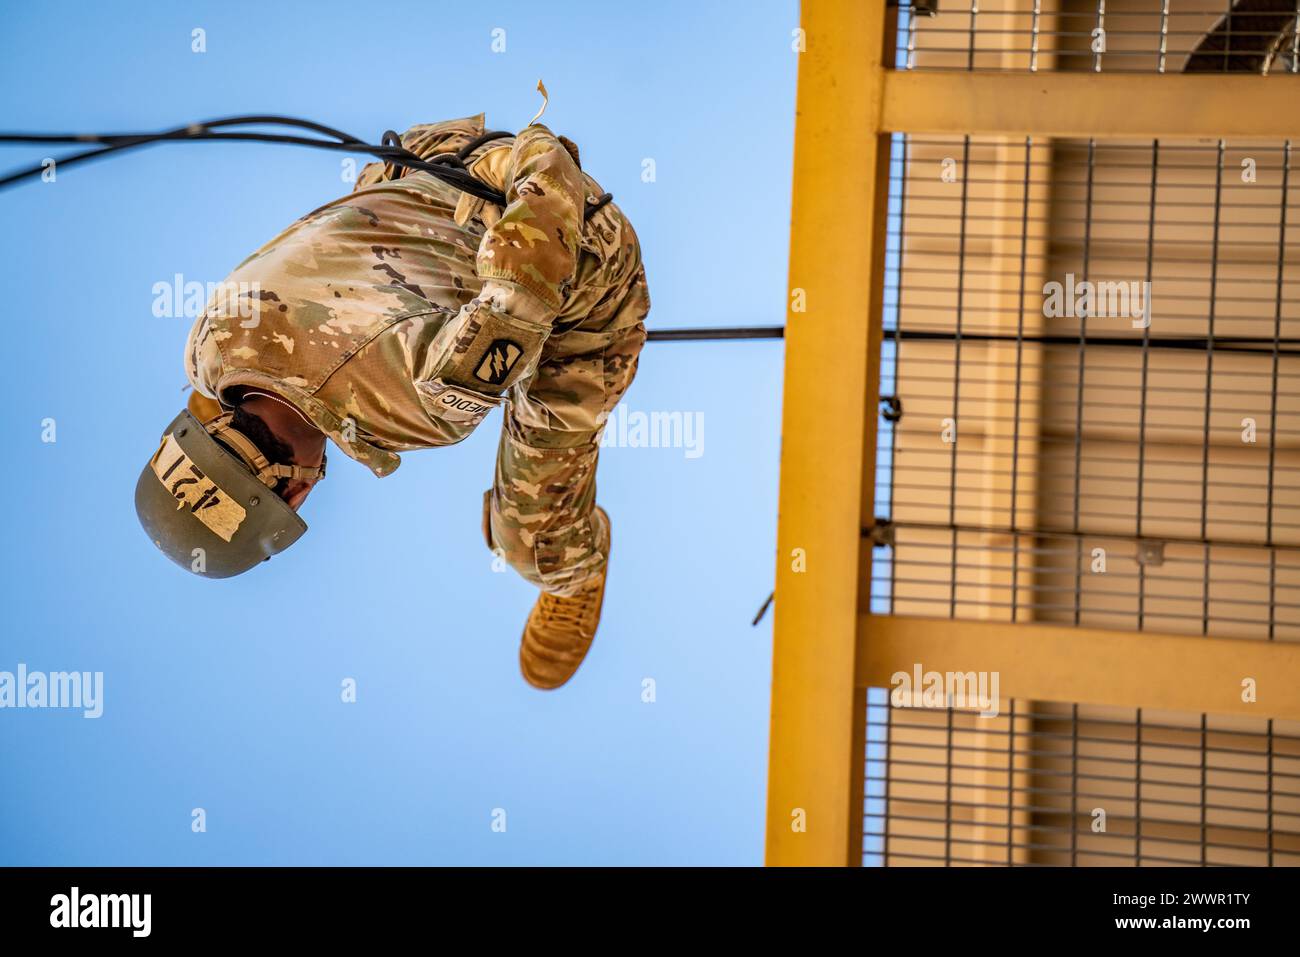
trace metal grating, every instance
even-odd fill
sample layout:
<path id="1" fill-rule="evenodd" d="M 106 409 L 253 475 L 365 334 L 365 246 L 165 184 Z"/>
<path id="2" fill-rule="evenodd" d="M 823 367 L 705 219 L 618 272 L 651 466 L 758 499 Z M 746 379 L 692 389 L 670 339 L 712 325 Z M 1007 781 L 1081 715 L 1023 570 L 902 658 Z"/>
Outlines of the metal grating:
<path id="1" fill-rule="evenodd" d="M 1127 72 L 1131 73 L 1232 72 L 1274 73 L 1298 71 L 1300 40 L 1294 0 L 1237 0 L 1236 4 L 1209 0 L 1089 0 L 1065 3 L 1058 0 L 1004 0 L 991 4 L 977 0 L 914 0 L 901 6 L 899 39 L 900 65 L 903 69 Z"/>
<path id="2" fill-rule="evenodd" d="M 1300 640 L 1300 211 L 1291 143 L 1156 143 L 920 137 L 895 135 L 887 262 L 877 487 L 873 609 L 895 614 L 1055 622 L 1256 639 Z"/>
<path id="3" fill-rule="evenodd" d="M 1110 708 L 1090 705 L 1002 702 L 1002 714 L 987 718 L 962 708 L 923 709 L 891 706 L 883 689 L 871 689 L 866 712 L 868 751 L 865 778 L 865 866 L 1218 866 L 1300 866 L 1300 723 Z"/>
<path id="4" fill-rule="evenodd" d="M 920 135 L 897 131 L 890 152 L 874 520 L 861 530 L 872 544 L 870 609 L 886 615 L 1088 626 L 1124 631 L 1263 640 L 1300 641 L 1300 308 L 1297 182 L 1290 141 L 1066 139 Z M 864 721 L 863 864 L 894 866 L 1300 865 L 1300 721 L 999 697 L 996 671 L 943 675 L 968 691 L 976 680 L 992 682 L 983 716 L 957 699 L 892 703 L 886 689 L 867 689 Z M 905 4 L 898 19 L 898 69 L 1109 72 L 1295 72 L 1300 48 L 1295 1 L 1023 3 L 993 8 Z M 1024 676 L 1012 674 L 1002 691 L 1024 694 Z M 963 656 L 979 658 L 967 630 Z"/>

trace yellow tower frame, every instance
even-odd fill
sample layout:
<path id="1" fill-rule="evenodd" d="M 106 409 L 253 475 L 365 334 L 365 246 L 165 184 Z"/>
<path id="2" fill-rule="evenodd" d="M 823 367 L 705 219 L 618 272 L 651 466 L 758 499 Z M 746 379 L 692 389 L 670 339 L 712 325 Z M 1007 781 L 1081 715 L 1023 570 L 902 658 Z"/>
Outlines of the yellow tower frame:
<path id="1" fill-rule="evenodd" d="M 1216 681 L 1225 671 L 1266 676 L 1250 715 L 1300 719 L 1300 644 L 1134 633 L 1087 628 L 885 616 L 868 613 L 871 549 L 861 530 L 872 526 L 889 147 L 892 132 L 1090 137 L 1300 137 L 1300 76 L 895 72 L 885 61 L 894 19 L 883 0 L 804 0 L 798 80 L 780 483 L 766 857 L 771 865 L 841 865 L 861 863 L 865 688 L 889 685 L 889 675 L 922 659 L 935 670 L 966 670 L 974 659 L 999 672 L 1005 697 L 1245 714 L 1248 707 Z"/>

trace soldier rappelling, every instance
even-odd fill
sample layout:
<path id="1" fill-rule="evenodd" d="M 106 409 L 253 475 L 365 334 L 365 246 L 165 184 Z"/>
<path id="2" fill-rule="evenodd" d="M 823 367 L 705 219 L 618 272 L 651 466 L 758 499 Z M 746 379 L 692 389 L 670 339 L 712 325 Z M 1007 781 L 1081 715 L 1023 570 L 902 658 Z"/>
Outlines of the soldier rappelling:
<path id="1" fill-rule="evenodd" d="M 194 390 L 187 408 L 171 422 L 136 485 L 137 514 L 153 542 L 180 566 L 211 578 L 238 575 L 290 546 L 307 530 L 297 513 L 324 474 L 328 442 L 382 478 L 397 469 L 402 452 L 451 445 L 463 439 L 497 406 L 505 408 L 494 482 L 482 501 L 484 541 L 541 592 L 523 631 L 519 662 L 526 681 L 539 688 L 558 688 L 574 674 L 591 644 L 599 621 L 610 548 L 610 520 L 594 499 L 601 427 L 635 376 L 649 301 L 638 241 L 629 221 L 580 167 L 577 146 L 535 122 L 516 135 L 486 132 L 482 115 L 412 128 L 391 144 L 426 161 L 465 171 L 487 187 L 472 194 L 427 171 L 392 162 L 367 165 L 351 193 L 307 214 L 241 262 L 222 287 L 252 290 L 246 296 L 213 298 L 194 324 L 185 349 L 185 368 Z"/>

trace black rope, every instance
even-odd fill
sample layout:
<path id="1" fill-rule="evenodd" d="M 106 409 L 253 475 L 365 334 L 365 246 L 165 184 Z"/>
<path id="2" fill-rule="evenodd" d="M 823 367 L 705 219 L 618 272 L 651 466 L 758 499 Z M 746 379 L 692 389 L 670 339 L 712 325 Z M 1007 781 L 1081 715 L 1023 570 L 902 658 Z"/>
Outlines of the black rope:
<path id="1" fill-rule="evenodd" d="M 656 329 L 648 330 L 647 341 L 692 341 L 754 339 L 778 339 L 784 337 L 784 326 L 759 326 L 757 327 L 712 327 Z"/>
<path id="2" fill-rule="evenodd" d="M 1077 345 L 1081 342 L 1088 346 L 1142 348 L 1145 343 L 1153 348 L 1177 349 L 1201 351 L 1208 349 L 1210 341 L 1207 337 L 1151 337 L 1145 340 L 1140 336 L 1088 336 L 1082 339 L 1076 335 L 1024 335 L 1021 341 L 1046 345 Z M 1214 349 L 1248 352 L 1264 351 L 1271 354 L 1274 344 L 1273 337 L 1216 337 L 1212 340 Z M 884 334 L 885 338 L 894 340 L 947 341 L 955 338 L 952 333 L 924 330 L 887 330 Z M 989 333 L 973 333 L 962 331 L 962 340 L 993 342 L 1017 342 L 1016 335 Z M 1284 355 L 1300 354 L 1300 339 L 1280 340 L 1286 345 L 1298 348 L 1281 350 Z"/>
<path id="3" fill-rule="evenodd" d="M 648 341 L 717 341 L 751 339 L 779 339 L 784 337 L 784 326 L 753 326 L 652 329 L 647 334 Z M 1300 356 L 1300 339 L 1275 339 L 1271 337 L 1216 337 L 1213 348 L 1218 351 L 1261 352 L 1272 354 L 1276 346 L 1279 354 Z M 991 333 L 974 333 L 962 330 L 962 341 L 1026 343 L 1078 346 L 1078 335 L 1022 335 Z M 957 340 L 954 332 L 924 330 L 884 330 L 884 339 L 896 341 L 928 341 L 949 342 Z M 1145 341 L 1148 347 L 1200 351 L 1208 349 L 1209 339 L 1204 337 L 1151 337 Z M 1088 336 L 1084 341 L 1088 346 L 1142 348 L 1145 338 L 1136 336 Z"/>
<path id="4" fill-rule="evenodd" d="M 326 126 L 297 118 L 267 115 L 251 115 L 215 119 L 159 132 L 104 134 L 43 134 L 0 132 L 0 143 L 27 144 L 39 143 L 98 144 L 98 148 L 55 159 L 56 165 L 66 168 L 106 156 L 163 142 L 225 140 L 297 145 L 339 152 L 367 153 L 392 165 L 425 172 L 462 191 L 500 206 L 506 206 L 505 196 L 460 168 L 437 162 L 424 160 L 402 147 L 396 133 L 386 132 L 380 145 L 368 144 L 358 138 Z M 321 134 L 325 139 L 291 134 L 256 131 L 217 132 L 229 126 L 280 125 Z M 44 162 L 0 176 L 0 190 L 44 171 Z"/>
<path id="5" fill-rule="evenodd" d="M 235 125 L 280 125 L 313 131 L 340 141 L 361 143 L 358 139 L 340 131 L 312 121 L 278 115 L 250 115 L 217 119 L 203 123 L 191 124 L 178 130 L 215 129 Z M 19 143 L 44 143 L 109 142 L 120 139 L 167 136 L 177 131 L 121 134 L 40 134 L 16 133 L 0 134 L 0 141 Z"/>
<path id="6" fill-rule="evenodd" d="M 425 172 L 466 193 L 503 207 L 507 205 L 506 196 L 475 177 L 464 168 L 464 160 L 482 144 L 514 135 L 498 131 L 481 134 L 456 153 L 443 154 L 424 160 L 404 148 L 397 132 L 385 131 L 379 145 L 369 144 L 354 136 L 313 121 L 274 115 L 250 115 L 215 119 L 157 132 L 102 134 L 84 134 L 0 132 L 0 144 L 97 144 L 96 148 L 55 159 L 56 166 L 66 168 L 115 154 L 164 142 L 217 140 L 259 142 L 304 146 L 340 152 L 367 153 L 393 166 Z M 225 128 L 251 125 L 288 127 L 320 134 L 324 139 L 306 136 L 258 131 L 238 131 L 216 132 Z M 14 185 L 29 177 L 41 175 L 46 168 L 43 162 L 16 170 L 0 178 L 0 189 Z M 612 199 L 611 194 L 604 194 L 584 211 L 586 219 Z"/>

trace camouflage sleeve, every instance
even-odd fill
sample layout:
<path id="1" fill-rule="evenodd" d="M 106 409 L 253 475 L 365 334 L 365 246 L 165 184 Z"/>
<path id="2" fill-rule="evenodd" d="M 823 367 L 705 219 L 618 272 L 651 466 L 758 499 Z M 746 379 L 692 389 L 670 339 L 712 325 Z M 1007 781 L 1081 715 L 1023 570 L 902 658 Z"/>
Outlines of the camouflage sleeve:
<path id="1" fill-rule="evenodd" d="M 540 357 L 553 322 L 568 295 L 576 273 L 586 184 L 571 154 L 547 128 L 534 124 L 517 136 L 506 168 L 506 210 L 483 234 L 475 266 L 483 285 L 479 295 L 440 330 L 429 350 L 426 368 L 418 383 L 431 414 L 443 420 L 452 442 L 461 440 L 518 380 L 530 374 Z"/>
<path id="2" fill-rule="evenodd" d="M 216 398 L 215 384 L 220 378 L 222 371 L 222 357 L 207 314 L 200 316 L 191 327 L 184 351 L 186 375 L 195 392 L 209 398 Z"/>
<path id="3" fill-rule="evenodd" d="M 530 319 L 549 321 L 559 312 L 567 296 L 577 268 L 578 244 L 582 233 L 585 187 L 583 176 L 569 151 L 549 129 L 539 123 L 522 130 L 514 142 L 508 168 L 506 195 L 508 205 L 499 220 L 486 230 L 477 254 L 477 274 L 494 289 L 494 297 L 506 312 L 525 314 Z"/>
<path id="4" fill-rule="evenodd" d="M 364 166 L 357 175 L 352 191 L 354 193 L 385 180 L 388 174 L 386 164 L 379 162 L 373 162 Z"/>

